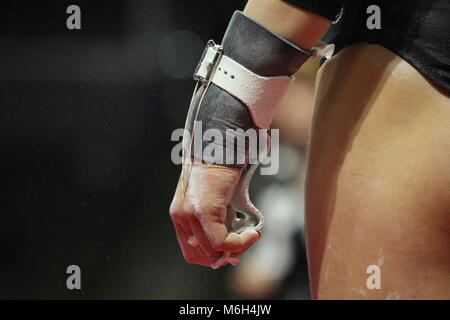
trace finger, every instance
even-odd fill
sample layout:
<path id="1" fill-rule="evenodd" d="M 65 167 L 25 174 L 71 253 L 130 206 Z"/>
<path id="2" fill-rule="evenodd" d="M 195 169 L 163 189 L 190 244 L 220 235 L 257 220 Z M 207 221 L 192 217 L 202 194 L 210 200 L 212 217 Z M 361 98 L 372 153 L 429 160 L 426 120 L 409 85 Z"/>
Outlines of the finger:
<path id="1" fill-rule="evenodd" d="M 237 253 L 241 253 L 245 251 L 259 239 L 261 235 L 258 231 L 252 230 L 246 230 L 238 234 L 234 232 L 229 233 L 226 237 L 222 245 L 222 250 L 225 252 Z"/>
<path id="2" fill-rule="evenodd" d="M 246 252 L 255 242 L 251 243 L 247 248 L 246 246 L 243 250 L 236 252 L 235 252 L 232 254 L 239 255 L 240 255 Z M 256 230 L 256 231 L 259 235 L 259 239 L 257 240 L 261 239 L 262 235 L 261 231 L 260 230 Z"/>
<path id="3" fill-rule="evenodd" d="M 220 268 L 220 267 L 225 265 L 229 263 L 230 264 L 234 266 L 236 266 L 240 261 L 240 255 L 235 253 L 224 252 L 224 253 L 220 258 L 213 262 L 214 263 L 210 266 L 214 269 Z"/>
<path id="4" fill-rule="evenodd" d="M 209 204 L 203 207 L 201 213 L 194 213 L 200 224 L 203 230 L 206 237 L 214 250 L 218 251 L 222 251 L 222 245 L 228 234 L 228 230 L 224 222 L 226 218 L 227 209 L 225 205 L 217 205 Z"/>
<path id="5" fill-rule="evenodd" d="M 198 248 L 190 244 L 190 241 L 192 244 L 192 236 L 185 232 L 184 228 L 179 224 L 175 224 L 178 242 L 181 248 L 184 257 L 186 261 L 190 263 L 197 264 L 205 266 L 210 266 L 212 262 L 212 259 L 203 254 Z"/>
<path id="6" fill-rule="evenodd" d="M 188 238 L 188 244 L 192 247 L 196 249 L 197 251 L 201 252 L 202 255 L 208 258 L 213 259 L 210 257 L 210 253 L 207 252 L 202 245 L 195 235 L 193 235 Z"/>
<path id="7" fill-rule="evenodd" d="M 203 231 L 198 233 L 205 235 L 212 248 L 220 252 L 220 246 L 228 234 L 228 230 L 224 224 L 227 216 L 227 205 L 233 193 L 242 171 L 242 168 L 232 168 L 216 165 L 203 165 L 192 167 L 186 194 L 185 202 L 183 208 L 193 213 L 198 220 Z M 199 240 L 204 243 L 202 236 Z"/>
<path id="8" fill-rule="evenodd" d="M 216 259 L 223 254 L 222 253 L 222 252 L 214 249 L 205 233 L 205 231 L 199 222 L 196 218 L 190 220 L 190 223 L 191 229 L 198 242 L 199 247 L 206 256 L 212 259 Z"/>

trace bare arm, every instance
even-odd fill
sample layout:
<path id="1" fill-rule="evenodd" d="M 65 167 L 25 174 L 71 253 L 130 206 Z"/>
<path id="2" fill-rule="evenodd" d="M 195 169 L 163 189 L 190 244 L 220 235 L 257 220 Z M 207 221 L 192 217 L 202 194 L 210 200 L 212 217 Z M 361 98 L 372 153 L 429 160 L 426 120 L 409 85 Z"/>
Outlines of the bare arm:
<path id="1" fill-rule="evenodd" d="M 302 48 L 309 49 L 321 39 L 331 25 L 331 21 L 325 18 L 280 0 L 249 0 L 244 10 L 244 14 L 261 24 L 273 32 L 288 40 Z"/>
<path id="2" fill-rule="evenodd" d="M 247 230 L 240 233 L 229 232 L 225 224 L 225 219 L 227 215 L 227 207 L 233 194 L 242 172 L 242 168 L 235 168 L 218 165 L 200 164 L 193 167 L 186 190 L 179 183 L 170 209 L 171 217 L 176 229 L 179 243 L 185 258 L 188 262 L 208 266 L 212 265 L 223 252 L 239 255 L 247 250 L 260 237 L 260 233 L 253 230 Z M 280 36 L 305 49 L 310 49 L 323 35 L 327 30 L 331 22 L 324 18 L 279 0 L 250 0 L 244 10 L 244 14 Z M 184 201 L 182 194 L 186 194 Z"/>

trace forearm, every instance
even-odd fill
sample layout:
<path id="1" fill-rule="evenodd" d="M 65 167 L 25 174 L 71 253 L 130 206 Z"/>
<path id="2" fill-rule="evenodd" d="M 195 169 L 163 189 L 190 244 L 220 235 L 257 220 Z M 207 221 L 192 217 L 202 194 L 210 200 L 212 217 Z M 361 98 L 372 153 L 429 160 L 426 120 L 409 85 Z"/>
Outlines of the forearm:
<path id="1" fill-rule="evenodd" d="M 325 18 L 308 11 L 302 9 L 296 6 L 280 0 L 249 0 L 244 10 L 244 14 L 261 24 L 273 32 L 302 48 L 309 49 L 321 39 L 331 25 L 331 21 Z"/>
<path id="2" fill-rule="evenodd" d="M 181 177 L 170 210 L 171 215 L 184 256 L 188 262 L 216 267 L 229 263 L 235 264 L 243 252 L 259 239 L 263 221 L 262 215 L 251 203 L 248 197 L 248 185 L 266 147 L 260 143 L 268 141 L 267 132 L 259 129 L 269 128 L 277 106 L 293 80 L 292 76 L 311 55 L 308 50 L 321 38 L 329 26 L 330 21 L 281 1 L 269 0 L 250 0 L 244 13 L 236 11 L 231 19 L 220 46 L 209 43 L 194 76 L 200 85 L 191 102 L 186 123 L 187 136 L 194 137 L 197 127 L 204 130 L 215 129 L 216 136 L 227 138 L 201 141 L 199 149 L 195 143 L 183 142 L 183 159 L 201 159 L 205 164 L 193 166 L 184 163 Z M 214 154 L 202 152 L 213 143 Z M 236 211 L 244 214 L 244 218 L 237 216 Z M 249 141 L 258 134 L 258 141 Z M 200 148 L 206 143 L 205 149 Z M 219 164 L 224 166 L 208 165 Z"/>

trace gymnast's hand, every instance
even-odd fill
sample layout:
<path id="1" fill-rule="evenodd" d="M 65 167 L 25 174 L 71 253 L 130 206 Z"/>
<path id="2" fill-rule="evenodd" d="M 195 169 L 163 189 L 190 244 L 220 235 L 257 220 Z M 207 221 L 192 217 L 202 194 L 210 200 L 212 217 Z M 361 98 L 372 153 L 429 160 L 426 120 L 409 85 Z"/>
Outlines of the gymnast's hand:
<path id="1" fill-rule="evenodd" d="M 234 192 L 241 175 L 242 169 L 208 164 L 196 164 L 192 166 L 185 194 L 183 188 L 182 177 L 180 177 L 170 209 L 170 215 L 176 230 L 178 241 L 185 259 L 190 263 L 202 265 L 220 267 L 228 262 L 221 262 L 219 266 L 216 263 L 224 253 L 230 253 L 236 256 L 244 252 L 261 237 L 260 233 L 253 230 L 247 230 L 240 233 L 229 232 L 225 224 L 228 204 Z"/>

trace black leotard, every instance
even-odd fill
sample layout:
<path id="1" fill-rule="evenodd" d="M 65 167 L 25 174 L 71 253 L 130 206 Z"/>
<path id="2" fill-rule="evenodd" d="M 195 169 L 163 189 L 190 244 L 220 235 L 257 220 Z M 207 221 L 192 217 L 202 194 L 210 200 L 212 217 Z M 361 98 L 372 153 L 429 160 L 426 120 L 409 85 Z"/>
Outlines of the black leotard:
<path id="1" fill-rule="evenodd" d="M 331 20 L 339 20 L 332 26 L 337 30 L 331 40 L 336 46 L 336 52 L 356 42 L 365 42 L 378 44 L 390 50 L 408 62 L 426 77 L 431 80 L 448 93 L 450 93 L 450 0 L 284 0 Z M 367 13 L 367 8 L 371 5 L 376 5 L 380 8 L 381 28 L 369 30 L 366 23 L 371 13 Z"/>

